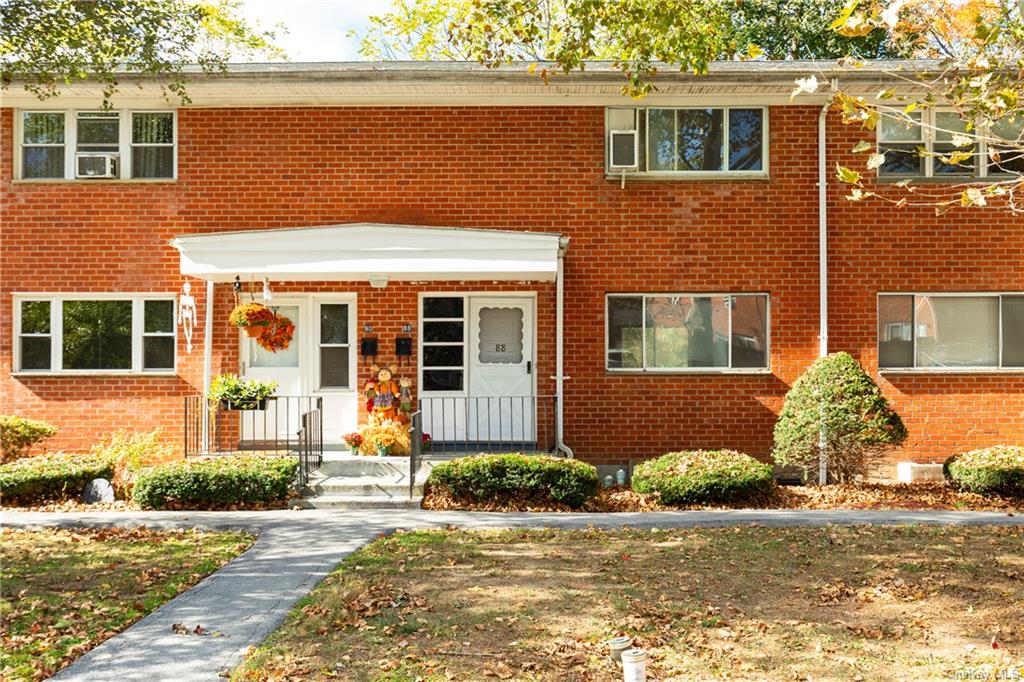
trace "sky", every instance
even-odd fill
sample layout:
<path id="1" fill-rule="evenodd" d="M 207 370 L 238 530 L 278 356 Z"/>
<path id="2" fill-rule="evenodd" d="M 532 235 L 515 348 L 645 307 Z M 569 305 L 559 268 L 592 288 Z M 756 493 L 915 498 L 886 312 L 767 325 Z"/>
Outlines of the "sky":
<path id="1" fill-rule="evenodd" d="M 369 16 L 384 13 L 391 6 L 391 0 L 242 0 L 242 10 L 245 17 L 259 23 L 262 28 L 271 29 L 280 22 L 288 32 L 277 30 L 278 36 L 274 42 L 287 53 L 288 59 L 293 62 L 310 61 L 350 61 L 359 59 L 356 42 L 346 35 L 349 30 L 355 29 L 360 31 L 366 27 Z"/>

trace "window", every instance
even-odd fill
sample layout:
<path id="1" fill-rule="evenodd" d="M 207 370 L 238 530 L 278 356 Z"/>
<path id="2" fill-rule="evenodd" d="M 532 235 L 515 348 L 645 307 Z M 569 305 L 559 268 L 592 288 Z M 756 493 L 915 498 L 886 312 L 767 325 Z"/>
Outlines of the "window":
<path id="1" fill-rule="evenodd" d="M 702 173 L 734 173 L 763 174 L 767 169 L 766 141 L 767 137 L 767 111 L 764 107 L 737 108 L 663 108 L 633 109 L 611 108 L 607 110 L 606 122 L 608 153 L 607 171 L 611 173 L 612 131 L 638 131 L 638 173 L 667 174 L 674 176 Z"/>
<path id="2" fill-rule="evenodd" d="M 885 369 L 977 369 L 1024 368 L 1024 294 L 881 294 L 878 299 L 878 341 L 879 367 Z"/>
<path id="3" fill-rule="evenodd" d="M 659 294 L 636 295 L 614 294 L 608 296 L 606 313 L 607 335 L 606 367 L 610 370 L 632 370 L 636 371 L 762 369 L 768 369 L 768 296 L 764 294 Z"/>
<path id="4" fill-rule="evenodd" d="M 423 391 L 462 391 L 464 387 L 465 367 L 465 298 L 460 297 L 424 297 L 422 303 L 422 373 Z"/>
<path id="5" fill-rule="evenodd" d="M 320 388 L 347 389 L 350 383 L 349 358 L 350 354 L 349 335 L 349 304 L 320 304 L 319 353 Z"/>
<path id="6" fill-rule="evenodd" d="M 14 310 L 17 334 L 15 353 L 17 370 L 23 372 L 170 372 L 175 369 L 176 337 L 173 296 L 102 296 L 56 296 L 16 298 Z"/>
<path id="7" fill-rule="evenodd" d="M 1010 147 L 1000 147 L 998 140 L 1017 143 L 1024 132 L 1024 117 L 1013 120 L 1003 120 L 981 128 L 981 134 L 956 112 L 942 109 L 913 112 L 898 120 L 888 117 L 883 118 L 878 127 L 878 148 L 885 156 L 878 175 L 884 178 L 910 178 L 919 177 L 961 179 L 1024 172 L 1024 157 Z M 959 144 L 964 136 L 972 138 L 972 143 L 967 145 Z M 979 163 L 979 159 L 988 159 L 988 163 Z"/>
<path id="8" fill-rule="evenodd" d="M 106 178 L 121 179 L 172 179 L 176 177 L 176 113 L 172 111 L 37 111 L 20 113 L 20 132 L 16 136 L 20 149 L 17 159 L 17 177 L 24 179 L 84 179 L 99 181 Z"/>
<path id="9" fill-rule="evenodd" d="M 22 178 L 63 178 L 65 159 L 65 121 L 63 112 L 24 112 L 22 118 L 21 156 L 22 166 Z"/>

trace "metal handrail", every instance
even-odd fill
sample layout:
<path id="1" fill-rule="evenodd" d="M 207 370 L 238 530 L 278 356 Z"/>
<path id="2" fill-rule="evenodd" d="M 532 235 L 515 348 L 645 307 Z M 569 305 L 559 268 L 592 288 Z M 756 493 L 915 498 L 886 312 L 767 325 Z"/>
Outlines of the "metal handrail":
<path id="1" fill-rule="evenodd" d="M 413 500 L 416 479 L 422 460 L 422 412 L 418 410 L 410 414 L 410 448 L 409 489 L 409 498 Z"/>
<path id="2" fill-rule="evenodd" d="M 420 395 L 418 402 L 421 418 L 420 431 L 430 435 L 432 440 L 431 453 L 439 455 L 456 455 L 480 452 L 513 451 L 556 452 L 557 405 L 555 396 L 440 396 Z"/>

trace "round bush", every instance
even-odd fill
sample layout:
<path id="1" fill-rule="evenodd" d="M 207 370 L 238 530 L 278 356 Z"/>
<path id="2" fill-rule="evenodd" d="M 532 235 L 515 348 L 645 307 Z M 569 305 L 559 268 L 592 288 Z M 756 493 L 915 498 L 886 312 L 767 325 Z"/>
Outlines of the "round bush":
<path id="1" fill-rule="evenodd" d="M 631 485 L 635 491 L 646 494 L 657 494 L 663 503 L 678 505 L 733 502 L 766 496 L 771 488 L 773 470 L 771 465 L 762 463 L 745 454 L 729 450 L 670 452 L 656 459 L 643 462 L 634 468 Z"/>
<path id="2" fill-rule="evenodd" d="M 596 467 L 577 460 L 538 455 L 506 454 L 482 454 L 445 462 L 433 468 L 426 484 L 433 488 L 443 488 L 453 497 L 479 502 L 508 496 L 525 497 L 529 502 L 540 503 L 553 501 L 577 508 L 598 493 L 599 481 Z"/>
<path id="3" fill-rule="evenodd" d="M 961 454 L 952 459 L 946 468 L 950 479 L 961 490 L 986 495 L 1000 495 L 1012 497 L 1024 497 L 1024 446 L 995 446 Z"/>

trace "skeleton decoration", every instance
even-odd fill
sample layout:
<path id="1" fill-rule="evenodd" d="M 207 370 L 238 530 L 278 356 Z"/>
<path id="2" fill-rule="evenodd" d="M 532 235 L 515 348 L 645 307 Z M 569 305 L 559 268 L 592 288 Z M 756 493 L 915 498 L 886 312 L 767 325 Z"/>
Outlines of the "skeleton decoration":
<path id="1" fill-rule="evenodd" d="M 192 349 L 192 340 L 194 328 L 197 322 L 196 303 L 195 299 L 191 294 L 191 285 L 189 281 L 185 281 L 183 285 L 183 293 L 179 296 L 178 315 L 178 323 L 182 330 L 186 341 L 186 351 L 191 353 Z"/>
<path id="2" fill-rule="evenodd" d="M 262 296 L 265 303 L 269 303 L 273 298 L 268 278 L 263 278 L 263 292 Z"/>

